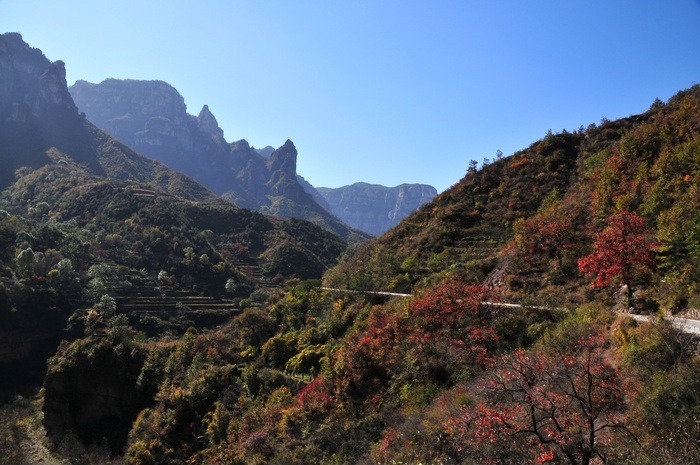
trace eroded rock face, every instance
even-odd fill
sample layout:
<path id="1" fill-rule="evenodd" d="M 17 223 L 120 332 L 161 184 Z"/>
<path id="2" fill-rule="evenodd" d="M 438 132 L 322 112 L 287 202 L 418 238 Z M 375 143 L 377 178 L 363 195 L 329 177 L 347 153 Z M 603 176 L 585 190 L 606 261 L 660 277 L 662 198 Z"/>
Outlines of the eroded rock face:
<path id="1" fill-rule="evenodd" d="M 138 381 L 146 356 L 145 350 L 133 343 L 125 340 L 121 341 L 109 336 L 80 339 L 69 345 L 62 345 L 56 355 L 52 358 L 44 384 L 44 425 L 48 435 L 56 442 L 60 442 L 67 434 L 75 434 L 85 444 L 108 444 L 113 452 L 121 452 L 126 444 L 127 437 L 133 423 L 140 411 L 152 404 L 155 391 L 150 387 L 141 387 Z"/>
<path id="2" fill-rule="evenodd" d="M 210 111 L 208 105 L 204 105 L 197 118 L 198 125 L 200 129 L 211 136 L 216 140 L 224 140 L 224 134 L 223 130 L 219 127 L 218 122 L 214 116 Z"/>
<path id="3" fill-rule="evenodd" d="M 437 194 L 436 190 L 431 186 L 420 184 L 404 184 L 391 188 L 378 185 L 363 183 L 358 183 L 340 188 L 317 188 L 317 190 L 330 207 L 332 212 L 346 223 L 355 228 L 373 235 L 380 235 L 395 226 L 407 216 L 424 204 L 432 200 Z"/>
<path id="4" fill-rule="evenodd" d="M 64 63 L 60 61 L 50 62 L 40 50 L 32 48 L 16 33 L 0 34 L 0 190 L 13 182 L 16 170 L 21 167 L 37 168 L 53 162 L 47 154 L 48 150 L 67 156 L 93 174 L 119 179 L 147 183 L 166 191 L 198 200 L 213 198 L 212 194 L 200 185 L 154 161 L 144 158 L 95 127 L 80 114 L 67 88 Z M 157 121 L 150 126 L 154 134 L 167 129 L 168 123 Z M 184 107 L 184 102 L 174 97 L 168 105 Z M 138 120 L 138 115 L 130 114 L 122 118 L 127 122 Z"/>
<path id="5" fill-rule="evenodd" d="M 69 89 L 78 106 L 94 124 L 108 132 L 141 154 L 164 163 L 170 167 L 191 176 L 219 195 L 233 190 L 239 205 L 255 209 L 258 202 L 265 202 L 265 196 L 271 193 L 265 190 L 270 174 L 263 157 L 243 140 L 231 145 L 225 141 L 223 131 L 207 105 L 202 108 L 197 117 L 188 114 L 184 99 L 175 88 L 162 81 L 149 81 L 108 79 L 99 84 L 78 81 Z M 249 180 L 255 184 L 240 185 Z"/>
<path id="6" fill-rule="evenodd" d="M 62 61 L 50 62 L 39 49 L 30 48 L 17 33 L 0 34 L 0 167 L 0 189 L 13 180 L 14 171 L 21 166 L 38 167 L 50 162 L 44 151 L 50 147 L 56 147 L 63 152 L 70 153 L 77 160 L 88 164 L 91 168 L 98 169 L 87 150 L 87 136 L 74 103 L 66 88 L 65 67 Z"/>
<path id="7" fill-rule="evenodd" d="M 184 99 L 173 86 L 161 81 L 148 81 L 107 79 L 100 84 L 92 84 L 85 81 L 77 81 L 69 90 L 81 111 L 85 112 L 89 120 L 140 153 L 191 176 L 214 190 L 221 181 L 216 175 L 212 185 L 204 183 L 204 178 L 212 176 L 209 169 L 212 161 L 218 158 L 226 158 L 227 146 L 222 137 L 213 137 L 220 129 L 208 109 L 202 111 L 201 119 L 188 114 Z"/>

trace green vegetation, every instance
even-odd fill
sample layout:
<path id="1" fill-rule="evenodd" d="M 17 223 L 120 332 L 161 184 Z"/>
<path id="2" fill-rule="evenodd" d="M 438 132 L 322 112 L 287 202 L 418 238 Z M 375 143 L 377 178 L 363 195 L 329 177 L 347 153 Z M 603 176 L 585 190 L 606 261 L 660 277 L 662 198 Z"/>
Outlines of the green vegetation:
<path id="1" fill-rule="evenodd" d="M 104 442 L 130 464 L 183 463 L 571 463 L 694 463 L 700 461 L 698 339 L 675 328 L 664 315 L 698 312 L 700 285 L 700 87 L 695 86 L 640 115 L 568 133 L 550 134 L 521 152 L 467 172 L 465 178 L 386 235 L 344 251 L 342 242 L 303 221 L 281 221 L 219 203 L 195 203 L 132 184 L 103 180 L 65 162 L 25 171 L 4 193 L 0 223 L 0 319 L 18 338 L 44 331 L 54 339 L 39 352 L 2 351 L 2 360 L 20 383 L 20 361 L 50 359 L 44 386 L 44 425 L 53 439 L 70 429 L 84 444 Z M 203 314 L 201 298 L 235 302 L 236 312 Z M 13 457 L 12 440 L 20 433 L 5 427 L 0 443 Z M 643 324 L 619 312 L 630 308 L 655 316 Z M 157 313 L 142 312 L 146 301 L 169 310 Z M 412 297 L 393 297 L 371 291 L 411 292 Z M 42 366 L 25 383 L 36 386 Z"/>

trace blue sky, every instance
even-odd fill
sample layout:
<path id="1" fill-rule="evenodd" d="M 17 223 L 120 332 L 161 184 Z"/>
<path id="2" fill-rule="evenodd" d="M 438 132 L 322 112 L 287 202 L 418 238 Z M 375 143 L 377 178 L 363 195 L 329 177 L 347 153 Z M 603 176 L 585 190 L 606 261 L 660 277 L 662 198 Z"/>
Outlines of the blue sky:
<path id="1" fill-rule="evenodd" d="M 561 0 L 402 1 L 392 0 L 181 1 L 0 0 L 0 32 L 20 32 L 30 45 L 41 49 L 49 59 L 65 61 L 69 85 L 79 79 L 97 83 L 106 78 L 157 79 L 171 83 L 184 97 L 190 113 L 195 114 L 207 103 L 230 142 L 244 138 L 256 147 L 279 146 L 291 138 L 299 151 L 298 172 L 315 186 L 336 187 L 362 181 L 392 186 L 405 182 L 429 183 L 442 191 L 462 178 L 470 160 L 492 159 L 498 149 L 507 156 L 539 139 L 550 129 L 556 132 L 645 111 L 657 97 L 665 101 L 678 91 L 700 82 L 700 0 L 569 1 Z"/>

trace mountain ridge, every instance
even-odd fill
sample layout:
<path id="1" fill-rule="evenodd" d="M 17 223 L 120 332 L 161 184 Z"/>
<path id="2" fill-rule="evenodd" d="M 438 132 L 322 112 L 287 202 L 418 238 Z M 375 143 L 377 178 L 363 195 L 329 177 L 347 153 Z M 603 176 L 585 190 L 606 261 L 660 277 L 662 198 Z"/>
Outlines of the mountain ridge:
<path id="1" fill-rule="evenodd" d="M 30 47 L 17 32 L 0 35 L 0 80 L 3 84 L 0 94 L 0 162 L 6 168 L 0 174 L 0 188 L 5 187 L 14 180 L 15 170 L 21 167 L 37 168 L 52 162 L 45 152 L 51 148 L 55 148 L 89 169 L 92 173 L 117 179 L 139 181 L 168 192 L 197 200 L 215 200 L 215 196 L 202 186 L 183 175 L 170 170 L 162 164 L 146 159 L 97 128 L 80 115 L 68 91 L 65 76 L 65 66 L 62 61 L 50 62 L 41 51 Z"/>
<path id="2" fill-rule="evenodd" d="M 182 95 L 171 85 L 161 81 L 107 79 L 98 84 L 79 80 L 69 89 L 79 108 L 99 127 L 113 135 L 138 152 L 191 176 L 218 195 L 243 207 L 267 214 L 306 219 L 335 233 L 345 240 L 355 242 L 366 238 L 363 233 L 353 230 L 320 206 L 303 189 L 296 179 L 297 150 L 290 139 L 276 149 L 269 148 L 256 149 L 243 139 L 229 144 L 208 105 L 204 105 L 198 116 L 189 115 Z"/>

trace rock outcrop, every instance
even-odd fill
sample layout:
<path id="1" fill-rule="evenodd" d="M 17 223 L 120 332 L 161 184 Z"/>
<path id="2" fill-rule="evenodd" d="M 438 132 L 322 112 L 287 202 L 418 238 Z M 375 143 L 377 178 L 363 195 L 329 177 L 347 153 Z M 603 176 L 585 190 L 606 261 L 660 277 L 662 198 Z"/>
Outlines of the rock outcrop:
<path id="1" fill-rule="evenodd" d="M 62 345 L 51 360 L 44 384 L 44 426 L 50 438 L 55 442 L 60 442 L 69 434 L 76 434 L 83 444 L 108 445 L 113 453 L 122 453 L 131 426 L 138 414 L 152 403 L 155 389 L 139 382 L 147 352 L 140 346 L 122 337 L 107 336 L 81 339 L 69 344 Z"/>
<path id="2" fill-rule="evenodd" d="M 79 161 L 90 164 L 92 168 L 97 168 L 95 161 L 90 159 L 86 144 L 88 137 L 74 103 L 67 90 L 64 63 L 60 61 L 51 63 L 39 49 L 30 48 L 16 32 L 0 35 L 0 167 L 0 189 L 14 179 L 14 171 L 21 166 L 38 167 L 50 162 L 44 151 L 49 147 L 55 147 L 63 152 L 70 153 Z"/>
<path id="3" fill-rule="evenodd" d="M 321 187 L 316 189 L 319 194 L 329 206 L 332 212 L 346 223 L 355 228 L 373 235 L 380 235 L 398 224 L 407 216 L 424 204 L 432 200 L 437 194 L 436 189 L 432 186 L 420 184 L 404 184 L 394 187 L 386 187 L 379 185 L 363 183 L 356 183 L 351 185 L 338 188 L 327 188 Z"/>

